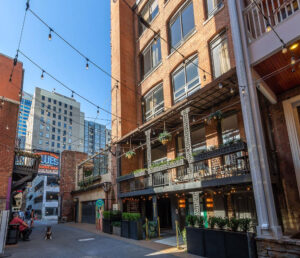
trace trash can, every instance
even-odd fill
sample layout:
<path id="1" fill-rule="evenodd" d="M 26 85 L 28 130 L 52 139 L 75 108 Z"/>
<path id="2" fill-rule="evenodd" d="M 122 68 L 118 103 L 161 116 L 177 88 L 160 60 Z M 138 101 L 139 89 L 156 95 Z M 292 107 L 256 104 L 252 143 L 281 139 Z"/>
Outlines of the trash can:
<path id="1" fill-rule="evenodd" d="M 15 244 L 19 243 L 18 242 L 19 236 L 19 225 L 9 225 L 8 228 L 6 242 L 6 244 L 10 245 Z"/>

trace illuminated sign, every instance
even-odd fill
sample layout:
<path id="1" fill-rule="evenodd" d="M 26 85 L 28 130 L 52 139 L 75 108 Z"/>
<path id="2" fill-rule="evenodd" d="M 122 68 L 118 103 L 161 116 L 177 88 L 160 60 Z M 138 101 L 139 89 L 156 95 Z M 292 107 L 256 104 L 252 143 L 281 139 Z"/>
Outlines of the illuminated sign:
<path id="1" fill-rule="evenodd" d="M 59 158 L 60 160 L 59 154 L 51 152 L 43 151 L 38 151 L 34 153 L 37 154 L 41 156 L 41 160 L 38 171 L 39 174 L 45 174 L 58 175 L 59 171 Z"/>

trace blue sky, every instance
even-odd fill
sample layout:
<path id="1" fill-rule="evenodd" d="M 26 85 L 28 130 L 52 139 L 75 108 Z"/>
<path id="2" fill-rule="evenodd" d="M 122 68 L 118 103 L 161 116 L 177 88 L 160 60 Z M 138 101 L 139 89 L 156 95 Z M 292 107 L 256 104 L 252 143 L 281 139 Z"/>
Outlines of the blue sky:
<path id="1" fill-rule="evenodd" d="M 61 35 L 87 56 L 110 73 L 110 0 L 31 0 L 30 5 L 31 9 L 50 25 L 53 29 Z M 42 24 L 28 11 L 20 49 L 21 50 L 43 68 L 58 79 L 93 102 L 106 109 L 110 110 L 111 99 L 110 95 L 111 79 L 91 65 L 88 71 L 85 68 L 86 61 L 58 38 L 52 34 L 52 41 L 48 40 L 49 30 Z M 15 56 L 25 10 L 25 6 L 26 0 L 1 0 L 0 17 L 0 52 L 11 57 Z M 36 86 L 51 91 L 55 88 L 56 92 L 60 93 L 67 96 L 71 96 L 70 91 L 65 90 L 62 86 L 46 76 L 43 81 L 40 79 L 41 71 L 19 54 L 19 60 L 23 62 L 23 66 L 25 70 L 24 87 L 25 91 L 32 94 Z M 86 117 L 96 117 L 97 113 L 97 109 L 75 95 L 75 99 L 81 103 L 81 108 Z M 109 114 L 100 111 L 99 119 L 112 119 Z M 96 120 L 99 122 L 110 126 L 110 122 L 102 120 Z"/>

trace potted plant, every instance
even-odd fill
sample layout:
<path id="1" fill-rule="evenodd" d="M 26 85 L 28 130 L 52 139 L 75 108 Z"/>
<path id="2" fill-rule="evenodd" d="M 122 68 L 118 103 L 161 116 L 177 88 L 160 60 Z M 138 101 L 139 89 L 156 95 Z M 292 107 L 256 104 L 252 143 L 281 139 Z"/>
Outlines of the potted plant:
<path id="1" fill-rule="evenodd" d="M 129 223 L 130 227 L 129 232 L 129 236 L 131 239 L 140 240 L 142 239 L 142 234 L 143 232 L 142 227 L 142 223 L 140 217 L 141 219 L 140 213 L 130 213 L 129 219 L 130 221 Z"/>
<path id="2" fill-rule="evenodd" d="M 135 155 L 136 155 L 135 151 L 131 150 L 130 150 L 125 153 L 125 157 L 128 159 L 130 159 Z"/>
<path id="3" fill-rule="evenodd" d="M 164 130 L 163 132 L 159 134 L 159 138 L 158 136 L 160 142 L 164 145 L 165 145 L 172 139 L 172 135 L 168 132 Z"/>
<path id="4" fill-rule="evenodd" d="M 112 234 L 111 216 L 111 211 L 103 211 L 103 221 L 102 219 L 103 225 L 103 232 L 106 233 Z"/>
<path id="5" fill-rule="evenodd" d="M 130 213 L 123 212 L 122 214 L 121 229 L 121 236 L 124 237 L 129 238 L 129 233 L 130 227 L 129 223 L 130 217 Z"/>
<path id="6" fill-rule="evenodd" d="M 235 232 L 238 230 L 240 222 L 240 220 L 234 217 L 233 217 L 229 219 L 228 218 L 227 224 L 229 229 L 230 229 Z"/>
<path id="7" fill-rule="evenodd" d="M 216 219 L 216 223 L 219 229 L 221 230 L 225 229 L 224 228 L 227 224 L 227 219 L 221 217 L 217 217 Z"/>
<path id="8" fill-rule="evenodd" d="M 89 161 L 83 164 L 83 171 L 86 177 L 90 176 L 92 173 L 94 169 L 94 163 L 91 161 Z"/>
<path id="9" fill-rule="evenodd" d="M 186 218 L 186 222 L 188 226 L 193 227 L 194 227 L 197 221 L 197 216 L 191 215 L 187 215 Z"/>
<path id="10" fill-rule="evenodd" d="M 249 218 L 241 218 L 240 221 L 240 228 L 241 228 L 243 232 L 249 232 L 251 223 L 251 219 Z"/>
<path id="11" fill-rule="evenodd" d="M 121 235 L 121 222 L 119 221 L 113 221 L 112 224 L 112 231 L 114 235 L 122 236 Z"/>

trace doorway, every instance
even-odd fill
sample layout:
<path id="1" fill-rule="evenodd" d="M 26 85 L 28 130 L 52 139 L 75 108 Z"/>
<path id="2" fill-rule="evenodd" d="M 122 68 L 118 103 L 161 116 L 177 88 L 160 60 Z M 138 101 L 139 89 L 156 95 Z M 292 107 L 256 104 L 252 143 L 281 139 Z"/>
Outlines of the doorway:
<path id="1" fill-rule="evenodd" d="M 171 202 L 170 198 L 161 198 L 157 200 L 157 203 L 158 215 L 160 219 L 160 227 L 166 229 L 170 229 L 172 228 L 171 213 Z"/>

